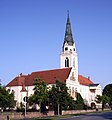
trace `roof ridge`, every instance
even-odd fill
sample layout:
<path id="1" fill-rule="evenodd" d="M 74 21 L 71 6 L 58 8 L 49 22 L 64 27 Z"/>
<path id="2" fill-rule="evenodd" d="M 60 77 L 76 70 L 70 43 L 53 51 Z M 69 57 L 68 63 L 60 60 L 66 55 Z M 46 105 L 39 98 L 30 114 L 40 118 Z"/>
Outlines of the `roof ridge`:
<path id="1" fill-rule="evenodd" d="M 59 70 L 72 69 L 72 67 L 68 67 L 66 68 L 60 68 L 48 70 L 42 70 L 33 72 L 30 74 L 35 73 L 36 73 L 39 72 L 37 73 L 42 72 L 46 72 Z"/>

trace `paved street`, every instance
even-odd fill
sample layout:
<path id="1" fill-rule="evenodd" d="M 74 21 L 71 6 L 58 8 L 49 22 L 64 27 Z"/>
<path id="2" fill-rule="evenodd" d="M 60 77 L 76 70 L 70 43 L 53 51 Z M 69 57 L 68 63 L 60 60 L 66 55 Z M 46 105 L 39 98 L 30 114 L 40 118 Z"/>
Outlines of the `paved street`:
<path id="1" fill-rule="evenodd" d="M 76 116 L 69 118 L 65 118 L 67 119 L 63 118 L 60 120 L 112 120 L 112 112 L 105 112 L 103 113 L 93 113 L 84 115 Z"/>

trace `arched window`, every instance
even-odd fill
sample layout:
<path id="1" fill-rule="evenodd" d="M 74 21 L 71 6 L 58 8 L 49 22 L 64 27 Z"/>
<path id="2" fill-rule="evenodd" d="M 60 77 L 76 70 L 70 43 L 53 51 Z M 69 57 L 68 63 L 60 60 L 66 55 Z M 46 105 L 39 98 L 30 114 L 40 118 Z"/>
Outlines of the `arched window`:
<path id="1" fill-rule="evenodd" d="M 72 95 L 73 99 L 75 96 L 75 92 L 73 86 L 72 88 Z"/>
<path id="2" fill-rule="evenodd" d="M 68 57 L 66 57 L 65 62 L 65 67 L 69 67 L 69 61 Z"/>
<path id="3" fill-rule="evenodd" d="M 68 49 L 68 47 L 65 47 L 65 51 L 69 50 Z"/>

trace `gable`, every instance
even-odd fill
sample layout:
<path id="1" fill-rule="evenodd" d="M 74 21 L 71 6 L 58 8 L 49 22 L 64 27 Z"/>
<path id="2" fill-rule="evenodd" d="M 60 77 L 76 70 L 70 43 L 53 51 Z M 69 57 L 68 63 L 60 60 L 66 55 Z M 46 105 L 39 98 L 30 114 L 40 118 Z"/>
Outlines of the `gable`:
<path id="1" fill-rule="evenodd" d="M 13 86 L 21 86 L 26 83 L 25 82 L 25 81 L 27 77 L 27 75 L 24 75 L 20 74 L 20 75 L 16 77 L 10 82 L 6 85 L 6 87 Z"/>

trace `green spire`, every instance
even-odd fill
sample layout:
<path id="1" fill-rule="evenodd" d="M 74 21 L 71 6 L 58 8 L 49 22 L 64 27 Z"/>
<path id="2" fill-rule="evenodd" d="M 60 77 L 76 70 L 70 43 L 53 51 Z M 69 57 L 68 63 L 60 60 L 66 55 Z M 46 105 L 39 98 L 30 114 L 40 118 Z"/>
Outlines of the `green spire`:
<path id="1" fill-rule="evenodd" d="M 72 45 L 71 46 L 75 43 L 74 42 L 72 35 L 71 25 L 69 15 L 69 10 L 68 12 L 67 21 L 66 25 L 65 36 L 63 45 L 64 47 L 64 45 L 67 41 L 68 45 Z"/>

